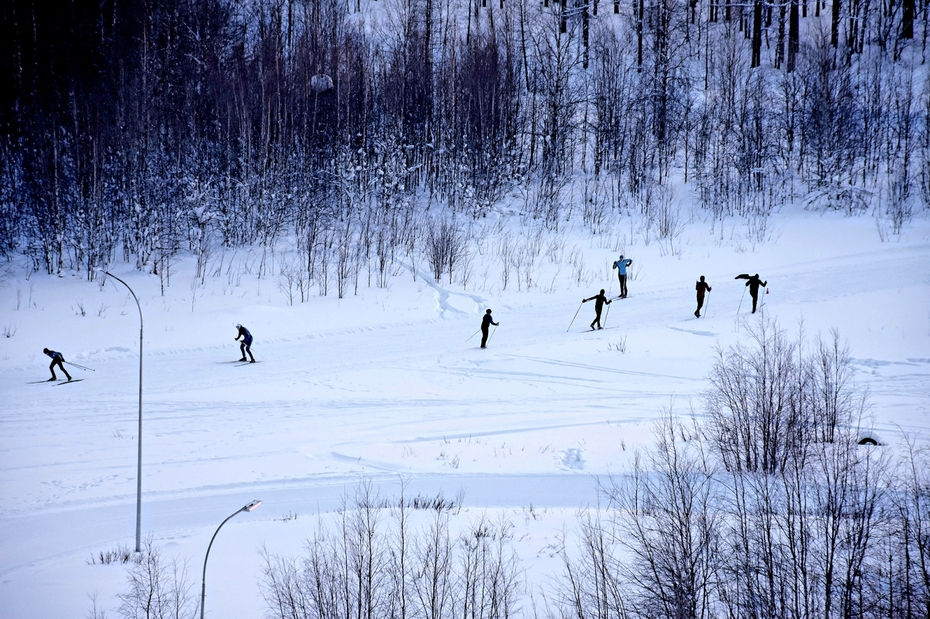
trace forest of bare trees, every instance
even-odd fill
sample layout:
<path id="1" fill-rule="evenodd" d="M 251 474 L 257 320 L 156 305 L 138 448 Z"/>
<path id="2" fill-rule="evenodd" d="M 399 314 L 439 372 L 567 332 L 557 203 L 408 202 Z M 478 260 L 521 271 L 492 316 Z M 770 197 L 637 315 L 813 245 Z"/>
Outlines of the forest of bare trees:
<path id="1" fill-rule="evenodd" d="M 525 196 L 526 213 L 553 231 L 580 209 L 596 231 L 597 211 L 652 213 L 672 179 L 684 182 L 710 218 L 764 215 L 785 201 L 801 200 L 811 207 L 882 213 L 893 234 L 930 201 L 930 80 L 926 69 L 928 4 L 924 0 L 779 1 L 587 0 L 178 0 L 74 2 L 55 6 L 28 0 L 13 0 L 0 7 L 3 74 L 7 85 L 0 95 L 0 254 L 29 256 L 34 269 L 57 274 L 68 268 L 93 279 L 98 268 L 123 260 L 170 278 L 171 258 L 190 252 L 202 270 L 216 247 L 274 248 L 283 238 L 295 244 L 301 258 L 287 269 L 302 294 L 348 293 L 366 272 L 378 286 L 398 256 L 434 255 L 437 230 L 452 239 L 516 191 Z M 454 254 L 433 263 L 435 274 L 455 268 Z"/>

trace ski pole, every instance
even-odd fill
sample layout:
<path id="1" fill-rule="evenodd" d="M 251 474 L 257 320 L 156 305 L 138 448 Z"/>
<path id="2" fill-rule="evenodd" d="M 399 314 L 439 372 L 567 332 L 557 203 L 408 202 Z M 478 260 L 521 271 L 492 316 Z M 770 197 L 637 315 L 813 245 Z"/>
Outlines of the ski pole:
<path id="1" fill-rule="evenodd" d="M 68 362 L 66 361 L 65 363 L 83 370 L 95 371 L 94 369 L 86 367 L 76 364 L 72 362 Z"/>
<path id="2" fill-rule="evenodd" d="M 584 302 L 583 300 L 579 307 L 577 311 L 576 309 L 576 313 L 573 317 L 572 321 L 571 321 L 569 326 L 566 331 L 567 332 L 569 331 L 582 306 Z"/>
<path id="3" fill-rule="evenodd" d="M 741 300 L 739 305 L 738 308 L 737 314 L 739 314 L 741 309 L 741 305 L 745 296 L 746 290 L 745 286 L 744 289 L 742 297 L 741 295 Z"/>
<path id="4" fill-rule="evenodd" d="M 703 317 L 707 318 L 706 317 L 707 313 L 709 309 L 709 306 L 710 292 L 707 292 L 706 305 L 705 303 Z"/>
<path id="5" fill-rule="evenodd" d="M 608 303 L 607 311 L 606 311 L 603 324 L 603 327 L 606 328 L 607 322 L 607 320 L 609 316 L 609 314 L 611 303 Z"/>
<path id="6" fill-rule="evenodd" d="M 464 341 L 466 341 L 466 342 L 473 338 L 476 335 L 481 331 L 480 327 L 478 331 L 477 331 Z"/>
<path id="7" fill-rule="evenodd" d="M 497 325 L 495 325 L 488 338 L 488 343 L 490 343 L 490 341 L 496 331 L 497 327 Z"/>

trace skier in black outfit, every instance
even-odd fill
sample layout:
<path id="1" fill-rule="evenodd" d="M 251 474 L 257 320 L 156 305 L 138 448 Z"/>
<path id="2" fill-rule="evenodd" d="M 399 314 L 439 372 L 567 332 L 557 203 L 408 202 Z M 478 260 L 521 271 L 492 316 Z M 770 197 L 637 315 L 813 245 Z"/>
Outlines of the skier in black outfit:
<path id="1" fill-rule="evenodd" d="M 242 357 L 239 361 L 243 362 L 247 361 L 246 354 L 247 352 L 251 360 L 248 362 L 253 363 L 257 362 L 252 354 L 250 347 L 253 340 L 251 333 L 242 325 L 237 324 L 238 334 L 235 340 L 239 341 L 239 337 L 243 338 L 240 347 Z"/>
<path id="2" fill-rule="evenodd" d="M 702 275 L 696 284 L 697 304 L 697 308 L 694 314 L 696 317 L 700 317 L 700 311 L 704 304 L 705 292 L 709 292 L 712 290 L 710 285 L 706 283 L 705 276 Z"/>
<path id="3" fill-rule="evenodd" d="M 482 319 L 481 328 L 482 336 L 480 348 L 486 348 L 489 335 L 489 329 L 490 325 L 498 326 L 500 324 L 493 321 L 491 309 L 487 309 L 485 314 Z"/>
<path id="4" fill-rule="evenodd" d="M 596 324 L 598 329 L 602 329 L 600 322 L 602 310 L 605 303 L 610 305 L 611 301 L 606 298 L 604 289 L 601 289 L 599 294 L 589 298 L 583 299 L 583 303 L 588 301 L 595 300 L 595 305 L 596 317 L 590 326 L 593 331 Z"/>
<path id="5" fill-rule="evenodd" d="M 60 368 L 67 378 L 68 382 L 72 380 L 72 378 L 63 365 L 65 361 L 62 353 L 51 350 L 47 348 L 43 348 L 43 353 L 50 357 L 52 361 L 49 367 L 52 377 L 47 381 L 49 382 L 57 380 L 55 369 L 56 364 Z"/>
<path id="6" fill-rule="evenodd" d="M 761 281 L 758 273 L 757 273 L 750 277 L 749 277 L 745 285 L 749 287 L 749 292 L 752 299 L 752 313 L 756 313 L 759 287 L 763 287 L 767 286 L 767 281 Z"/>

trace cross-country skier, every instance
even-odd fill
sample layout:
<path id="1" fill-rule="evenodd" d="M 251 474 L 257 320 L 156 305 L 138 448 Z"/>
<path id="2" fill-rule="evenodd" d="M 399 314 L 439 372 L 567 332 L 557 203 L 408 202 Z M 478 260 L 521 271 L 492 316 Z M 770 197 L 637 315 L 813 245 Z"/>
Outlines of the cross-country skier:
<path id="1" fill-rule="evenodd" d="M 702 275 L 696 285 L 697 304 L 697 308 L 694 314 L 696 317 L 700 317 L 700 311 L 704 304 L 705 292 L 710 292 L 712 289 L 710 285 L 705 281 L 705 276 Z"/>
<path id="2" fill-rule="evenodd" d="M 237 324 L 238 334 L 235 340 L 239 341 L 239 337 L 243 338 L 240 348 L 243 357 L 239 361 L 243 362 L 247 361 L 246 356 L 247 352 L 250 358 L 250 363 L 255 363 L 254 355 L 252 355 L 250 347 L 253 340 L 251 333 L 245 327 L 240 324 Z"/>
<path id="3" fill-rule="evenodd" d="M 57 365 L 65 375 L 70 382 L 73 379 L 64 367 L 65 360 L 62 353 L 51 350 L 47 348 L 43 348 L 43 353 L 50 357 L 52 361 L 49 367 L 52 375 L 48 382 L 58 380 L 55 371 L 55 366 Z"/>
<path id="4" fill-rule="evenodd" d="M 749 292 L 752 299 L 752 313 L 756 313 L 759 287 L 763 287 L 767 286 L 767 281 L 761 281 L 758 273 L 757 273 L 750 277 L 749 277 L 745 285 L 749 287 Z"/>
<path id="5" fill-rule="evenodd" d="M 583 303 L 588 301 L 595 300 L 595 308 L 596 316 L 590 327 L 593 331 L 595 328 L 595 324 L 597 329 L 602 329 L 600 322 L 602 310 L 605 303 L 610 305 L 611 301 L 606 298 L 604 289 L 601 289 L 598 295 L 593 296 L 589 298 L 583 299 Z"/>
<path id="6" fill-rule="evenodd" d="M 500 324 L 493 321 L 491 309 L 487 309 L 485 314 L 482 319 L 481 328 L 482 336 L 480 348 L 486 348 L 489 335 L 489 329 L 490 325 L 498 326 Z"/>
<path id="7" fill-rule="evenodd" d="M 618 270 L 620 290 L 619 298 L 627 298 L 627 269 L 632 263 L 632 259 L 625 259 L 623 255 L 620 255 L 619 259 L 613 263 L 613 268 Z"/>

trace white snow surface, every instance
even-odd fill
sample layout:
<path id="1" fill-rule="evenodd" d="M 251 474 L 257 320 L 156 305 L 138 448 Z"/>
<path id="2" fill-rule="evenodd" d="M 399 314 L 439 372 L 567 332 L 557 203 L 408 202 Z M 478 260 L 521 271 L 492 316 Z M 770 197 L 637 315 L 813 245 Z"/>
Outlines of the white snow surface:
<path id="1" fill-rule="evenodd" d="M 589 276 L 579 285 L 566 265 L 538 259 L 535 280 L 543 283 L 528 292 L 502 288 L 492 251 L 475 257 L 475 276 L 466 289 L 399 265 L 387 288 L 368 287 L 363 269 L 357 294 L 321 296 L 290 306 L 274 274 L 260 279 L 253 272 L 262 250 L 217 253 L 202 286 L 194 277 L 194 260 L 178 259 L 162 296 L 159 277 L 122 263 L 111 268 L 137 292 L 144 316 L 142 530 L 164 554 L 186 562 L 198 595 L 204 552 L 219 523 L 253 498 L 264 501 L 260 508 L 230 520 L 217 537 L 208 560 L 206 616 L 260 618 L 266 609 L 258 587 L 263 562 L 259 551 L 298 554 L 316 527 L 316 515 L 333 511 L 361 480 L 370 480 L 381 496 L 396 496 L 404 480 L 407 494 L 464 496 L 463 520 L 502 511 L 515 522 L 518 552 L 531 574 L 558 573 L 553 544 L 582 508 L 598 505 L 597 478 L 626 471 L 635 449 L 650 446 L 653 422 L 670 406 L 682 416 L 703 415 L 701 399 L 717 348 L 745 339 L 747 324 L 766 316 L 794 335 L 800 323 L 810 338 L 837 329 L 850 348 L 858 381 L 870 390 L 872 407 L 864 428 L 893 450 L 905 437 L 926 442 L 930 420 L 930 225 L 923 217 L 882 243 L 873 218 L 791 211 L 775 216 L 769 241 L 753 246 L 744 241 L 739 220 L 720 228 L 696 220 L 684 229 L 677 252 L 639 239 L 623 248 L 634 261 L 627 299 L 610 304 L 604 331 L 587 331 L 594 307 L 579 302 L 602 287 L 616 296 L 616 247 L 577 228 L 559 234 L 583 253 Z M 125 590 L 127 566 L 91 564 L 98 553 L 135 545 L 139 317 L 132 296 L 112 278 L 102 286 L 75 273 L 59 277 L 30 272 L 14 261 L 0 284 L 0 428 L 0 619 L 85 617 L 96 595 L 98 608 L 116 617 L 117 594 Z M 79 383 L 49 383 L 45 346 L 94 371 L 68 368 Z M 769 283 L 763 309 L 753 317 L 740 273 L 758 273 Z M 235 325 L 240 322 L 252 330 L 257 365 L 240 365 Z M 705 317 L 694 319 L 694 282 L 703 274 L 712 286 Z M 486 307 L 500 323 L 484 351 L 475 332 Z"/>

